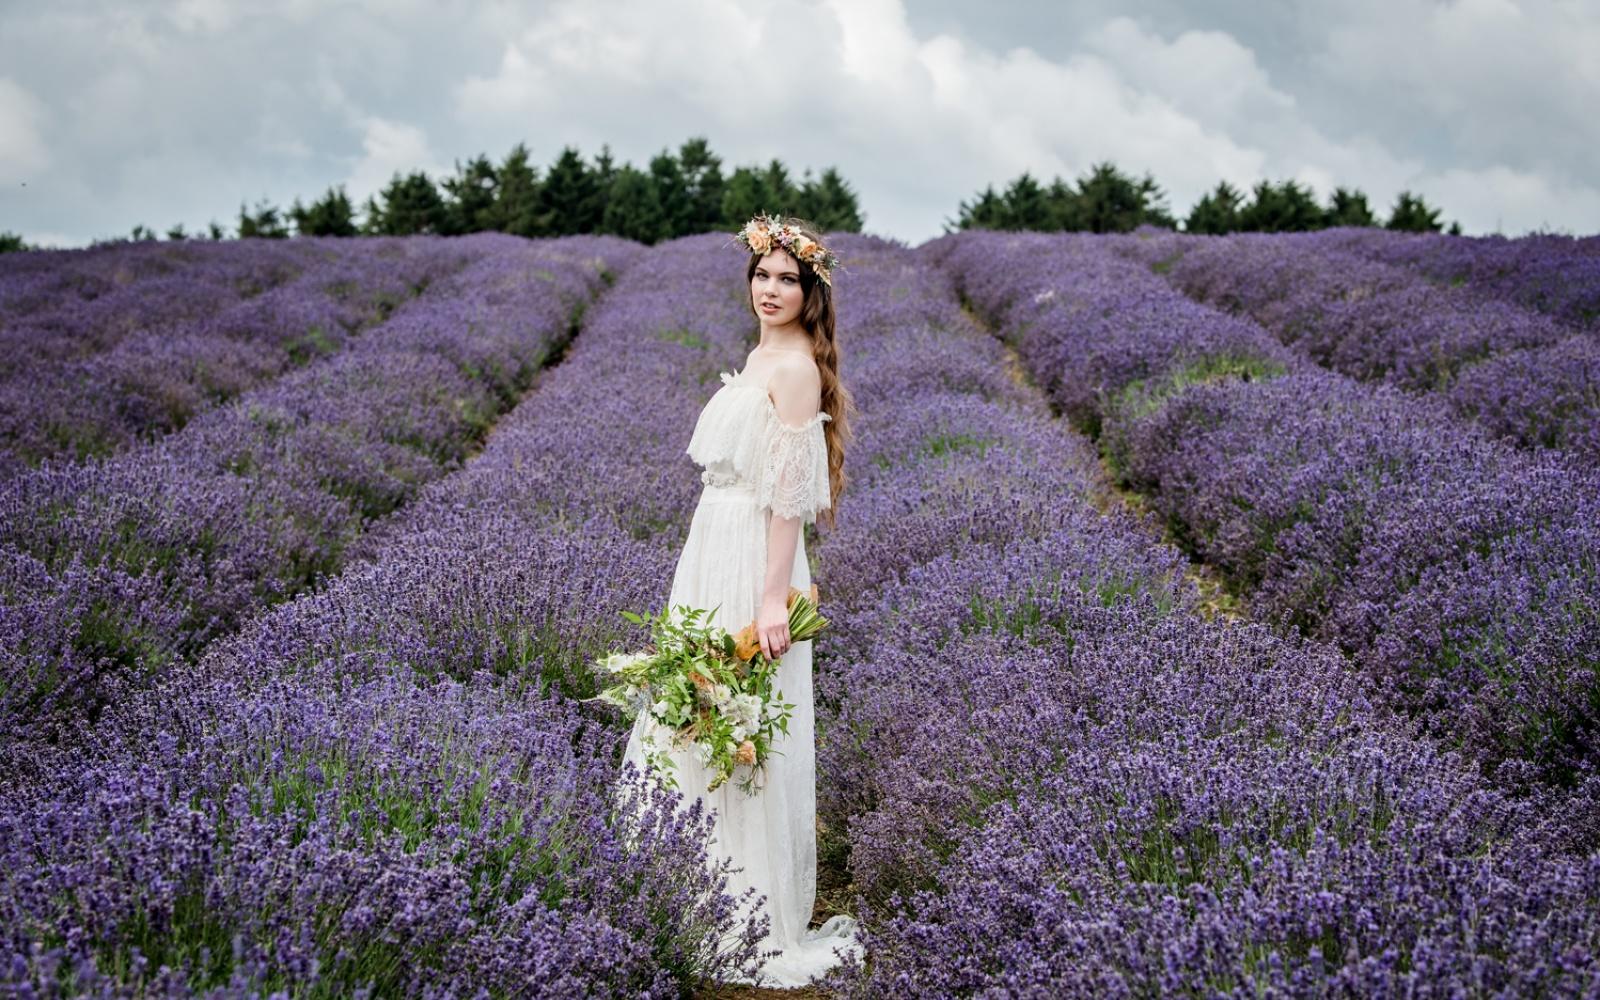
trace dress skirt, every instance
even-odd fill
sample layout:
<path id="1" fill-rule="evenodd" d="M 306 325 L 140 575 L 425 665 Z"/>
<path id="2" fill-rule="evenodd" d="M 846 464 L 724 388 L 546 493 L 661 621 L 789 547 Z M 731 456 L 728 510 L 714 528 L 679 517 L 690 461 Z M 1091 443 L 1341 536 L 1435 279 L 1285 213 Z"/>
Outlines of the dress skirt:
<path id="1" fill-rule="evenodd" d="M 761 950 L 782 949 L 783 955 L 766 961 L 761 986 L 799 986 L 838 963 L 834 948 L 858 953 L 853 918 L 839 915 L 814 932 L 807 930 L 816 897 L 815 717 L 812 690 L 812 641 L 794 642 L 779 659 L 776 686 L 785 702 L 794 703 L 786 734 L 779 733 L 756 795 L 750 796 L 737 785 L 749 772 L 741 770 L 714 792 L 706 792 L 713 774 L 688 752 L 670 751 L 685 806 L 697 796 L 714 816 L 709 851 L 712 862 L 724 856 L 734 861 L 726 892 L 737 898 L 750 886 L 766 896 L 765 909 L 772 923 Z M 707 485 L 702 490 L 674 576 L 668 604 L 714 609 L 710 621 L 733 633 L 755 620 L 765 572 L 769 511 L 757 505 L 754 487 L 743 485 Z M 623 758 L 644 771 L 643 738 L 652 723 L 646 713 L 639 714 Z M 804 591 L 811 583 L 802 530 L 798 538 L 790 585 Z M 662 727 L 654 738 L 658 749 L 668 752 L 670 731 Z"/>

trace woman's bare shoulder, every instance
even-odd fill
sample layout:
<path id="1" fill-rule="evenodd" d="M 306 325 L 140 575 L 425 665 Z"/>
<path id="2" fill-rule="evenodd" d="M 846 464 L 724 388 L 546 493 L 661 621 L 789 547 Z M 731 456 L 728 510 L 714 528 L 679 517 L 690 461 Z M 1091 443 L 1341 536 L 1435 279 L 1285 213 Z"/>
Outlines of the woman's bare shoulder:
<path id="1" fill-rule="evenodd" d="M 768 381 L 769 392 L 785 421 L 793 423 L 806 419 L 819 410 L 821 398 L 821 380 L 820 371 L 814 359 L 807 356 L 797 354 L 789 358 L 774 369 Z"/>
<path id="2" fill-rule="evenodd" d="M 773 370 L 773 379 L 800 385 L 815 385 L 820 391 L 821 379 L 820 369 L 812 356 L 801 352 L 787 352 Z"/>

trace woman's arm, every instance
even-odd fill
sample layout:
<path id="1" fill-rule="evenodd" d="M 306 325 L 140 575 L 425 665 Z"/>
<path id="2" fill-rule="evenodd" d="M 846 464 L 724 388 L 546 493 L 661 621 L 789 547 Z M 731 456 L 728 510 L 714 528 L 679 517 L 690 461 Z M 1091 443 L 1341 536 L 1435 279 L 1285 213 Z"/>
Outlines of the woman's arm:
<path id="1" fill-rule="evenodd" d="M 781 516 L 770 514 L 767 538 L 766 570 L 757 622 L 757 633 L 764 654 L 771 658 L 781 656 L 790 646 L 787 600 L 790 587 L 799 535 L 803 524 L 802 518 Z M 792 427 L 802 426 L 819 412 L 821 384 L 815 365 L 808 362 L 803 365 L 786 365 L 775 372 L 768 386 L 779 421 Z"/>
<path id="2" fill-rule="evenodd" d="M 763 586 L 761 607 L 757 617 L 758 635 L 764 652 L 771 658 L 781 656 L 790 645 L 787 600 L 793 570 L 798 538 L 802 522 L 800 518 L 774 515 L 769 518 L 766 579 Z"/>

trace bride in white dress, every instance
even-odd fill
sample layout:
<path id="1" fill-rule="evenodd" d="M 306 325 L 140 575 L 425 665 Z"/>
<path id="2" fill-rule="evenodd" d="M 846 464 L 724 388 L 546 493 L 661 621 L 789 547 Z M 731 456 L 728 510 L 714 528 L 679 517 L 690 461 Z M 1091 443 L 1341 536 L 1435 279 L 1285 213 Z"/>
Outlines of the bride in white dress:
<path id="1" fill-rule="evenodd" d="M 732 780 L 707 793 L 713 774 L 689 752 L 670 751 L 666 729 L 657 729 L 654 744 L 673 759 L 684 806 L 698 797 L 713 815 L 710 859 L 731 858 L 734 868 L 726 891 L 735 898 L 755 886 L 752 902 L 770 916 L 770 930 L 759 948 L 782 953 L 764 962 L 761 986 L 800 986 L 835 966 L 842 954 L 860 954 L 854 917 L 839 915 L 809 930 L 816 895 L 815 752 L 811 641 L 790 643 L 786 605 L 790 587 L 805 590 L 811 582 L 802 528 L 831 507 L 842 478 L 842 461 L 829 462 L 842 451 L 845 432 L 833 419 L 851 409 L 849 394 L 837 377 L 830 271 L 838 259 L 824 249 L 815 233 L 798 220 L 756 217 L 738 235 L 750 254 L 748 272 L 752 308 L 760 320 L 761 338 L 741 372 L 721 374 L 723 384 L 702 409 L 686 451 L 703 470 L 703 488 L 672 582 L 669 604 L 716 610 L 710 621 L 734 633 L 754 620 L 763 652 L 779 659 L 776 687 L 794 707 L 787 734 L 778 733 L 758 793 L 751 797 Z M 623 760 L 646 772 L 644 740 L 654 723 L 641 712 L 628 741 Z"/>

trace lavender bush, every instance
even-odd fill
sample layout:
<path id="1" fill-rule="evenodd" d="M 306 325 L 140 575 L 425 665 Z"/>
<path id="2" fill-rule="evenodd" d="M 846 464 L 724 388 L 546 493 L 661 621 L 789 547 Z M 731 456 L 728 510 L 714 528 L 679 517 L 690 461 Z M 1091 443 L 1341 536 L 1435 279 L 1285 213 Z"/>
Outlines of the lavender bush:
<path id="1" fill-rule="evenodd" d="M 1302 375 L 1252 387 L 1222 386 L 1200 388 L 1124 431 L 1129 484 L 1152 494 L 1155 505 L 1182 528 L 1193 549 L 1249 592 L 1253 608 L 1343 646 L 1375 676 L 1392 681 L 1402 702 L 1431 718 L 1435 732 L 1490 764 L 1526 761 L 1552 782 L 1575 783 L 1594 770 L 1596 666 L 1600 652 L 1600 581 L 1594 559 L 1600 484 L 1553 461 L 1531 458 L 1462 430 L 1442 410 L 1326 376 Z"/>
<path id="2" fill-rule="evenodd" d="M 1533 447 L 1555 450 L 1569 456 L 1580 467 L 1600 468 L 1600 336 L 1584 332 L 1549 346 L 1508 352 L 1465 370 L 1449 390 L 1449 402 L 1457 412 L 1467 415 L 1490 432 Z"/>
<path id="3" fill-rule="evenodd" d="M 0 383 L 0 445 L 10 450 L 11 465 L 36 464 L 46 456 L 84 457 L 107 454 L 182 427 L 195 414 L 312 361 L 337 353 L 364 329 L 382 321 L 400 303 L 481 256 L 488 247 L 481 242 L 434 239 L 318 240 L 315 256 L 297 262 L 304 268 L 281 283 L 229 305 L 193 314 L 185 295 L 163 295 L 151 303 L 155 316 L 145 317 L 137 328 L 85 355 L 17 363 Z M 162 282 L 183 288 L 204 287 L 213 259 L 204 254 Z M 42 334 L 38 321 L 17 330 L 35 351 L 41 341 L 62 349 L 66 333 Z M 115 301 L 100 298 L 102 317 L 76 317 L 118 328 L 128 320 Z M 172 309 L 176 318 L 160 316 L 162 306 Z"/>
<path id="4" fill-rule="evenodd" d="M 507 408 L 567 337 L 583 305 L 601 286 L 600 254 L 626 261 L 637 245 L 607 238 L 586 238 L 543 245 L 499 236 L 480 236 L 485 258 L 402 309 L 348 350 L 210 412 L 175 435 L 104 461 L 76 464 L 47 463 L 0 487 L 0 633 L 18 637 L 0 656 L 7 741 L 60 738 L 56 726 L 92 718 L 115 685 L 188 657 L 262 607 L 293 594 L 340 566 L 344 551 L 369 523 L 397 509 L 425 483 L 458 468 L 498 413 Z"/>
<path id="5" fill-rule="evenodd" d="M 1139 357 L 1180 329 L 1194 331 L 1188 353 L 1235 355 L 1238 348 L 1208 348 L 1222 336 L 1241 343 L 1240 320 L 1196 306 L 1122 253 L 1117 241 L 1070 236 L 1024 244 L 1002 234 L 972 234 L 929 249 L 960 277 L 978 309 L 996 320 L 1065 412 L 1087 409 L 1082 381 L 1095 380 L 1094 430 L 1125 483 L 1147 494 L 1177 540 L 1217 568 L 1260 614 L 1342 646 L 1405 705 L 1429 719 L 1434 733 L 1491 767 L 1505 765 L 1504 779 L 1514 787 L 1531 770 L 1547 781 L 1576 786 L 1592 779 L 1600 649 L 1600 576 L 1594 559 L 1599 492 L 1591 474 L 1506 448 L 1459 424 L 1438 397 L 1416 398 L 1301 366 L 1199 364 L 1204 378 L 1177 377 L 1101 380 L 1111 363 L 1081 359 Z"/>
<path id="6" fill-rule="evenodd" d="M 1435 286 L 1406 269 L 1364 260 L 1309 240 L 1265 234 L 1238 234 L 1222 238 L 1173 240 L 1183 251 L 1170 260 L 1164 274 L 1187 294 L 1224 309 L 1247 314 L 1322 365 L 1364 381 L 1384 380 L 1408 389 L 1433 390 L 1447 386 L 1461 368 L 1499 352 L 1554 343 L 1566 333 L 1556 322 L 1512 304 Z"/>
<path id="7" fill-rule="evenodd" d="M 870 962 L 847 984 L 851 996 L 1282 996 L 1450 994 L 1581 995 L 1596 988 L 1600 859 L 1566 859 L 1539 844 L 1537 810 L 1504 797 L 1371 705 L 1357 676 L 1326 650 L 1284 643 L 1259 627 L 1207 623 L 1182 614 L 1154 619 L 1137 606 L 1097 609 L 1079 606 L 1069 628 L 1020 642 L 1010 636 L 974 635 L 949 648 L 951 670 L 929 671 L 926 652 L 889 650 L 859 669 L 853 726 L 868 742 L 868 777 L 883 790 L 880 804 L 855 824 L 852 861 L 863 896 Z"/>
<path id="8" fill-rule="evenodd" d="M 123 243 L 82 250 L 33 252 L 8 256 L 0 265 L 0 351 L 0 375 L 8 376 L 41 366 L 79 359 L 114 347 L 129 335 L 174 329 L 186 322 L 197 321 L 290 281 L 327 255 L 335 240 L 242 240 L 211 244 Z"/>
<path id="9" fill-rule="evenodd" d="M 1413 271 L 1347 252 L 1341 247 L 1389 245 L 1383 241 L 1360 241 L 1339 230 L 1301 235 L 1240 234 L 1224 238 L 1158 237 L 1129 252 L 1151 263 L 1188 294 L 1223 309 L 1245 313 L 1323 366 L 1365 381 L 1384 381 L 1408 390 L 1442 393 L 1458 414 L 1524 447 L 1558 447 L 1582 465 L 1594 466 L 1592 428 L 1600 422 L 1600 372 L 1593 363 L 1595 341 L 1513 301 L 1480 293 L 1476 288 L 1440 288 Z M 1600 276 L 1600 255 L 1593 270 Z"/>
<path id="10" fill-rule="evenodd" d="M 1316 240 L 1381 262 L 1414 268 L 1440 284 L 1467 287 L 1483 295 L 1504 299 L 1547 314 L 1574 328 L 1593 328 L 1600 317 L 1600 236 L 1574 237 L 1536 233 L 1515 239 L 1502 236 L 1464 237 L 1441 234 L 1407 234 L 1368 229 L 1338 229 L 1317 235 Z"/>
<path id="11" fill-rule="evenodd" d="M 12 966 L 4 976 L 13 989 L 112 995 L 258 995 L 279 990 L 301 995 L 679 995 L 679 979 L 726 963 L 700 928 L 729 924 L 730 903 L 703 869 L 709 818 L 695 809 L 674 813 L 661 795 L 631 781 L 613 814 L 611 740 L 564 702 L 515 693 L 487 682 L 423 684 L 402 674 L 316 693 L 291 682 L 247 691 L 216 680 L 200 688 L 175 688 L 165 722 L 181 727 L 151 731 L 140 759 L 84 768 L 7 801 L 1 829 L 0 925 Z M 749 962 L 753 938 L 730 960 Z"/>

